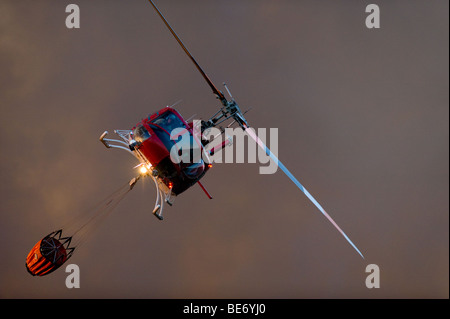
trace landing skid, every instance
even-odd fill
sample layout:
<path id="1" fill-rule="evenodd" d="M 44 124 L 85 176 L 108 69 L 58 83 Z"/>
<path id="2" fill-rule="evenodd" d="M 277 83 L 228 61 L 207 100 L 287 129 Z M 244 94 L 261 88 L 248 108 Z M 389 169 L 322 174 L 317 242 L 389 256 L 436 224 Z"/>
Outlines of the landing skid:
<path id="1" fill-rule="evenodd" d="M 156 192 L 156 199 L 154 208 L 152 212 L 159 220 L 163 220 L 162 211 L 163 213 L 164 205 L 167 204 L 170 206 L 174 205 L 173 204 L 175 195 L 172 194 L 171 188 L 169 188 L 160 180 L 152 174 L 147 174 L 151 177 L 155 184 Z"/>
<path id="2" fill-rule="evenodd" d="M 159 220 L 163 220 L 162 214 L 165 204 L 172 206 L 174 202 L 176 195 L 172 193 L 172 189 L 162 182 L 158 176 L 156 171 L 153 171 L 150 163 L 146 162 L 142 155 L 132 147 L 135 142 L 132 138 L 131 131 L 125 130 L 116 130 L 115 133 L 119 135 L 123 140 L 109 139 L 105 138 L 108 133 L 106 130 L 100 137 L 100 140 L 105 147 L 110 148 L 115 148 L 124 150 L 134 155 L 141 163 L 134 167 L 140 169 L 140 174 L 136 177 L 131 179 L 129 182 L 130 190 L 133 189 L 137 182 L 140 178 L 149 176 L 154 181 L 156 192 L 156 198 L 154 207 L 152 212 Z M 141 170 L 142 167 L 145 170 Z"/>

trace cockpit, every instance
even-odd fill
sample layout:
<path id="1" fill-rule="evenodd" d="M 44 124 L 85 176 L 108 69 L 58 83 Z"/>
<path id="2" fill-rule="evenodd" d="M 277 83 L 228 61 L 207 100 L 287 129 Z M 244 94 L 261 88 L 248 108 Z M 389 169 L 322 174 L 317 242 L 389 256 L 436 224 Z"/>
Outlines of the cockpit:
<path id="1" fill-rule="evenodd" d="M 181 165 L 181 169 L 187 177 L 194 179 L 203 173 L 205 166 L 203 159 L 201 158 L 202 152 L 201 146 L 194 138 L 189 128 L 180 118 L 170 111 L 166 111 L 158 117 L 148 123 L 152 130 L 165 146 L 170 153 L 175 148 L 176 152 L 172 154 L 179 159 L 176 162 Z"/>
<path id="2" fill-rule="evenodd" d="M 138 125 L 134 130 L 133 132 L 134 140 L 141 143 L 143 142 L 151 136 L 151 135 L 146 128 L 142 125 Z"/>

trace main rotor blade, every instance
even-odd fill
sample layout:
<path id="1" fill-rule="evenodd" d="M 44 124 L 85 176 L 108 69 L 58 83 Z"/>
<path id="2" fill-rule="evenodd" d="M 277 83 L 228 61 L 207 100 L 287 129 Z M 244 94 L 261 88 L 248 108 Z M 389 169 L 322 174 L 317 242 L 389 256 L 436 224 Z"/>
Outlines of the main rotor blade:
<path id="1" fill-rule="evenodd" d="M 194 58 L 178 36 L 169 24 L 165 18 L 160 11 L 153 2 L 154 1 L 150 0 L 149 1 L 158 14 L 174 37 L 191 60 L 211 88 L 214 94 L 216 94 L 219 99 L 220 99 L 222 103 L 226 100 L 223 94 L 217 88 L 209 78 Z"/>
<path id="2" fill-rule="evenodd" d="M 291 180 L 308 198 L 319 210 L 329 221 L 341 234 L 347 241 L 357 252 L 364 260 L 364 257 L 360 250 L 357 247 L 344 232 L 331 217 L 323 208 L 317 201 L 306 189 L 292 174 L 278 159 L 262 141 L 254 134 L 252 130 L 245 126 L 245 130 L 255 141 L 266 153 L 268 155 L 276 162 L 278 166 Z"/>

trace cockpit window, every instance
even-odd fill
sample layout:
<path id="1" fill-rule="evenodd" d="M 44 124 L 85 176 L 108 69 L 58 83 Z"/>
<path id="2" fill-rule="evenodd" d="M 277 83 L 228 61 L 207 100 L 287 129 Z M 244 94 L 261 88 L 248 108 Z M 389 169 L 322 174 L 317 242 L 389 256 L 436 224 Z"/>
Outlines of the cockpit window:
<path id="1" fill-rule="evenodd" d="M 174 129 L 179 128 L 185 128 L 184 124 L 176 115 L 171 112 L 165 112 L 159 117 L 152 121 L 152 122 L 160 127 L 166 131 L 167 131 L 167 133 L 171 134 Z"/>
<path id="2" fill-rule="evenodd" d="M 174 130 L 179 129 L 183 129 L 187 127 L 184 124 L 176 115 L 171 112 L 166 112 L 149 123 L 152 130 L 165 146 L 168 151 L 171 151 L 173 146 L 176 144 L 177 139 L 173 140 L 171 134 Z"/>
<path id="3" fill-rule="evenodd" d="M 171 160 L 175 163 L 179 164 L 186 177 L 193 179 L 197 178 L 204 172 L 205 166 L 202 157 L 202 150 L 201 145 L 197 142 L 189 128 L 181 119 L 170 111 L 166 111 L 158 117 L 149 123 L 152 130 L 164 145 L 166 149 L 170 152 Z"/>
<path id="4" fill-rule="evenodd" d="M 134 139 L 138 142 L 142 142 L 149 138 L 150 136 L 150 134 L 144 126 L 140 125 L 136 127 L 136 128 L 134 131 Z"/>

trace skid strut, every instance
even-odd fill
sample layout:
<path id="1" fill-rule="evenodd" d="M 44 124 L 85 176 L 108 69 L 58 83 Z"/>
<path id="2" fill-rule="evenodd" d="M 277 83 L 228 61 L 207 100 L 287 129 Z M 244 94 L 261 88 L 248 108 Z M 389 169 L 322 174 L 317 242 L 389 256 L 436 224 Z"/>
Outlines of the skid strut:
<path id="1" fill-rule="evenodd" d="M 101 135 L 99 139 L 106 148 L 115 148 L 124 150 L 134 155 L 141 163 L 134 168 L 138 168 L 142 166 L 149 168 L 148 173 L 142 173 L 129 181 L 130 190 L 133 189 L 138 180 L 142 177 L 150 176 L 155 184 L 156 192 L 156 200 L 152 212 L 159 220 L 163 220 L 162 212 L 165 204 L 172 206 L 175 195 L 172 194 L 171 188 L 164 184 L 157 176 L 157 172 L 151 169 L 151 165 L 144 159 L 138 151 L 132 151 L 135 141 L 134 141 L 130 130 L 115 130 L 114 132 L 120 136 L 123 140 L 112 139 L 106 138 L 108 132 L 106 131 Z"/>

